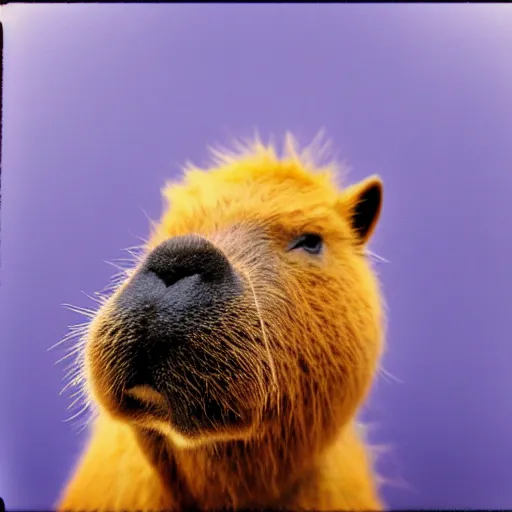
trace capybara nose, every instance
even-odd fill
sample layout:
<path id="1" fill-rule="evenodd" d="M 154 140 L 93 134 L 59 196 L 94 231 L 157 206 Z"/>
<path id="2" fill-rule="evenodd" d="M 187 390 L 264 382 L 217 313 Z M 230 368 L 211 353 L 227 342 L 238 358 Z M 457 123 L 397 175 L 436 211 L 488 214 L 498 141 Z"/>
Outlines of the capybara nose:
<path id="1" fill-rule="evenodd" d="M 188 338 L 199 331 L 205 325 L 215 324 L 224 308 L 243 294 L 243 286 L 241 280 L 222 251 L 206 239 L 195 235 L 186 235 L 172 238 L 162 243 L 149 253 L 139 268 L 114 301 L 114 316 L 127 328 L 131 329 L 132 337 L 146 343 L 165 341 L 168 347 L 180 339 Z"/>
<path id="2" fill-rule="evenodd" d="M 179 281 L 185 278 L 197 275 L 204 281 L 215 282 L 221 282 L 231 276 L 232 272 L 231 266 L 224 254 L 205 238 L 193 235 L 185 235 L 172 238 L 160 244 L 148 255 L 143 267 L 143 271 L 155 274 L 169 288 Z"/>

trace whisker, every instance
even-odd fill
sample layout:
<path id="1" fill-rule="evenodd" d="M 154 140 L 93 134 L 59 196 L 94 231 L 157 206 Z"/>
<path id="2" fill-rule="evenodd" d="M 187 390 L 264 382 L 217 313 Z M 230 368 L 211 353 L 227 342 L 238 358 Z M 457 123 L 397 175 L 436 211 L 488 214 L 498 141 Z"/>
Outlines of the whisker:
<path id="1" fill-rule="evenodd" d="M 143 251 L 144 249 L 144 245 L 140 244 L 142 245 L 131 246 L 120 250 L 123 252 L 132 252 Z"/>
<path id="2" fill-rule="evenodd" d="M 79 346 L 73 349 L 67 354 L 62 357 L 53 364 L 56 365 L 57 365 L 69 359 L 74 356 L 76 356 L 80 351 L 81 353 L 82 348 L 83 347 Z"/>
<path id="3" fill-rule="evenodd" d="M 70 331 L 59 341 L 47 349 L 47 351 L 51 351 L 65 343 L 70 342 L 74 340 L 74 338 L 79 338 L 85 334 L 88 326 L 88 322 L 87 324 L 79 324 L 80 328 L 78 329 L 74 329 L 74 326 L 69 327 Z"/>
<path id="4" fill-rule="evenodd" d="M 119 270 L 119 274 L 120 274 L 124 273 L 126 269 L 111 261 L 105 260 L 102 262 L 113 267 L 118 270 Z"/>
<path id="5" fill-rule="evenodd" d="M 66 384 L 59 393 L 59 396 L 62 396 L 69 388 L 80 385 L 81 380 L 78 378 L 74 378 L 76 379 L 72 379 L 67 383 Z M 76 395 L 72 393 L 71 398 Z M 81 391 L 77 392 L 80 393 L 80 392 Z"/>
<path id="6" fill-rule="evenodd" d="M 88 403 L 86 403 L 77 413 L 70 417 L 64 420 L 66 423 L 74 420 L 80 416 L 82 414 L 89 408 L 90 404 Z"/>
<path id="7" fill-rule="evenodd" d="M 151 218 L 147 212 L 146 213 L 145 209 L 140 206 L 139 207 L 139 208 L 144 215 L 151 226 L 152 226 L 155 224 L 155 220 L 151 219 Z"/>
<path id="8" fill-rule="evenodd" d="M 78 435 L 84 431 L 91 423 L 94 418 L 94 415 L 91 414 L 86 420 L 83 424 L 82 427 L 77 430 L 77 435 Z"/>
<path id="9" fill-rule="evenodd" d="M 366 254 L 377 262 L 380 263 L 390 263 L 390 261 L 369 250 L 370 249 L 366 249 Z"/>
<path id="10" fill-rule="evenodd" d="M 83 291 L 80 293 L 82 293 L 90 300 L 94 302 L 99 305 L 101 305 L 101 296 L 97 296 L 100 295 L 96 293 L 93 295 L 97 295 L 96 297 L 87 293 Z"/>
<path id="11" fill-rule="evenodd" d="M 67 408 L 68 411 L 72 409 L 80 400 L 81 396 L 78 396 Z"/>
<path id="12" fill-rule="evenodd" d="M 148 239 L 145 239 L 137 235 L 136 235 L 130 231 L 130 233 L 131 235 L 142 243 L 142 245 L 146 246 L 148 242 Z M 156 226 L 156 222 L 149 219 L 151 228 L 155 227 Z M 145 213 L 144 210 L 143 213 Z"/>
<path id="13" fill-rule="evenodd" d="M 404 384 L 405 383 L 390 373 L 382 367 L 379 370 L 379 374 L 380 372 L 383 376 L 388 378 L 400 384 Z"/>
<path id="14" fill-rule="evenodd" d="M 85 316 L 89 318 L 93 318 L 96 312 L 93 310 L 88 308 L 84 308 L 77 306 L 72 306 L 74 305 L 64 303 L 62 306 L 71 311 L 78 314 Z"/>
<path id="15" fill-rule="evenodd" d="M 253 284 L 248 272 L 243 271 L 251 289 L 260 325 L 261 331 L 267 354 L 273 382 L 278 394 L 279 394 L 278 382 L 277 377 L 274 360 L 270 349 L 270 345 L 267 336 L 260 307 L 259 302 L 257 298 Z"/>

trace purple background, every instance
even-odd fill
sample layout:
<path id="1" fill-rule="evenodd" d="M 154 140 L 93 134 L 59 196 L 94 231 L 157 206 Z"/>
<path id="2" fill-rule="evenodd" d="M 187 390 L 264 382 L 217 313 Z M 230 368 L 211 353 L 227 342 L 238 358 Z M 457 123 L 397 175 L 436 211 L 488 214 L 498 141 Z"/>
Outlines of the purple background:
<path id="1" fill-rule="evenodd" d="M 80 291 L 91 293 L 104 287 L 114 270 L 102 261 L 123 257 L 122 248 L 138 244 L 148 231 L 144 210 L 154 219 L 160 212 L 159 188 L 187 158 L 202 164 L 207 144 L 229 142 L 230 137 L 251 135 L 256 127 L 264 137 L 291 129 L 306 143 L 324 126 L 340 156 L 352 166 L 351 181 L 376 172 L 385 180 L 385 209 L 371 249 L 391 262 L 379 266 L 389 307 L 390 322 L 385 369 L 404 383 L 380 377 L 365 415 L 372 421 L 371 440 L 388 447 L 378 466 L 391 483 L 383 489 L 389 507 L 460 508 L 512 508 L 511 287 L 512 221 L 512 5 L 51 5 L 4 5 L 5 40 L 2 268 L 0 295 L 0 492 L 9 508 L 51 508 L 85 438 L 65 420 L 70 399 L 58 396 L 64 367 L 52 365 L 63 353 L 47 351 L 79 317 L 59 306 L 64 302 L 90 307 L 91 303 Z"/>

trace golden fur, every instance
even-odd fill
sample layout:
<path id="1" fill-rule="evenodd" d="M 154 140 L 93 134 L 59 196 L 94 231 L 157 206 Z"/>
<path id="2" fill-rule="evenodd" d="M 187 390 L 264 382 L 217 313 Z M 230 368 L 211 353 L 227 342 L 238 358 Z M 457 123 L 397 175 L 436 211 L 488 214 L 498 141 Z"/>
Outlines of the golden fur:
<path id="1" fill-rule="evenodd" d="M 215 393 L 238 410 L 246 420 L 242 427 L 185 438 L 169 425 L 143 417 L 127 418 L 117 409 L 110 392 L 116 385 L 116 352 L 122 346 L 110 300 L 102 306 L 88 327 L 83 369 L 89 393 L 98 411 L 87 447 L 59 502 L 58 510 L 136 510 L 245 508 L 249 507 L 324 510 L 378 510 L 382 509 L 369 454 L 356 428 L 355 415 L 367 395 L 379 363 L 383 342 L 383 317 L 378 283 L 364 249 L 379 218 L 380 202 L 362 235 L 352 224 L 354 210 L 368 189 L 382 190 L 377 176 L 341 190 L 336 186 L 334 165 L 316 168 L 308 151 L 299 152 L 290 137 L 284 156 L 278 157 L 273 149 L 257 142 L 239 154 L 214 153 L 216 160 L 208 171 L 189 167 L 182 182 L 166 186 L 163 193 L 169 205 L 152 232 L 145 250 L 149 251 L 169 237 L 193 233 L 206 237 L 221 250 L 244 279 L 245 294 L 225 328 L 228 335 L 235 323 L 247 336 L 246 348 L 232 341 L 239 365 L 245 370 L 238 383 Z M 316 258 L 302 252 L 285 252 L 288 242 L 303 233 L 320 233 L 325 241 L 325 252 Z M 158 407 L 158 395 L 143 387 L 132 392 Z M 103 338 L 110 332 L 112 341 L 107 352 Z M 118 294 L 129 281 L 129 275 L 113 294 Z"/>

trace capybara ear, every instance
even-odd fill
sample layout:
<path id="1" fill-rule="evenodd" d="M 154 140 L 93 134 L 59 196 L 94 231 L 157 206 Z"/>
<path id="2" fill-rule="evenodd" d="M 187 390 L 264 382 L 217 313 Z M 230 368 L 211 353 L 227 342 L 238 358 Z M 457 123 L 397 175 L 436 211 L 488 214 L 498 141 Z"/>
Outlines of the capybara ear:
<path id="1" fill-rule="evenodd" d="M 383 192 L 383 184 L 379 176 L 373 175 L 343 190 L 341 194 L 340 201 L 346 214 L 349 218 L 350 223 L 356 234 L 361 245 L 365 245 L 371 237 L 378 222 L 381 212 Z"/>

